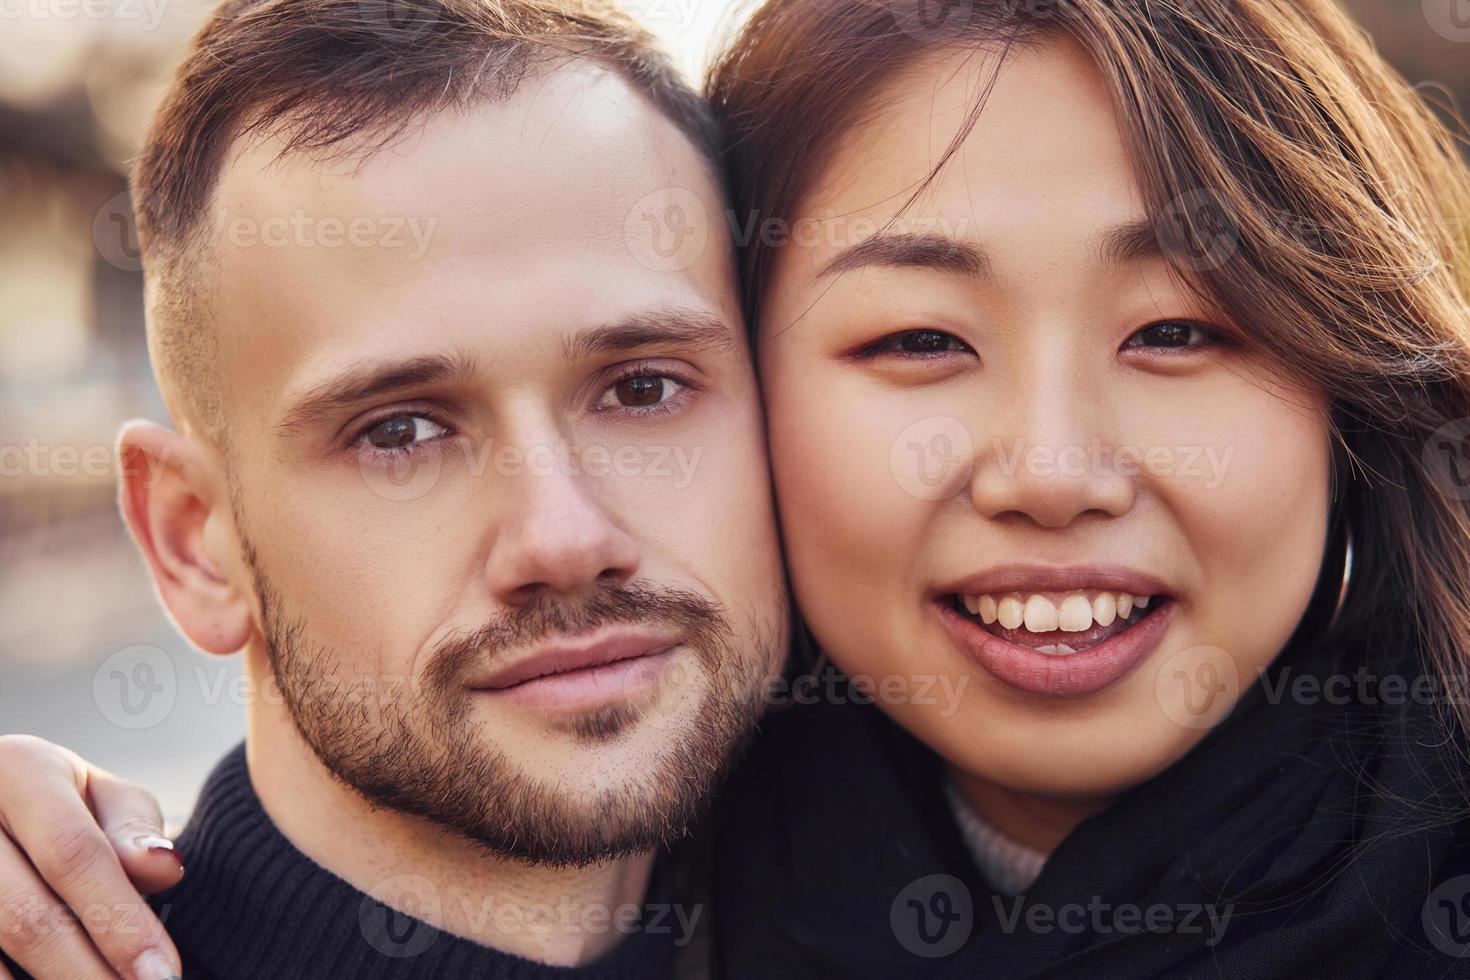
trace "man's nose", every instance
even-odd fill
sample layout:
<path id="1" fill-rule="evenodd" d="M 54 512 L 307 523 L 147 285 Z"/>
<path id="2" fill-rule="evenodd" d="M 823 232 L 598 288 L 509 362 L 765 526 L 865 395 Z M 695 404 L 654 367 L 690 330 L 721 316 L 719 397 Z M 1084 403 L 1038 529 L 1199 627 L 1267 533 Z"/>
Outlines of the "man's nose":
<path id="1" fill-rule="evenodd" d="M 494 534 L 485 569 L 487 584 L 496 599 L 508 605 L 521 605 L 543 590 L 568 596 L 599 585 L 622 584 L 635 574 L 640 560 L 639 547 L 596 497 L 597 487 L 584 476 L 553 465 L 549 471 L 520 473 L 497 480 L 492 490 L 505 505 L 496 509 L 499 525 Z"/>

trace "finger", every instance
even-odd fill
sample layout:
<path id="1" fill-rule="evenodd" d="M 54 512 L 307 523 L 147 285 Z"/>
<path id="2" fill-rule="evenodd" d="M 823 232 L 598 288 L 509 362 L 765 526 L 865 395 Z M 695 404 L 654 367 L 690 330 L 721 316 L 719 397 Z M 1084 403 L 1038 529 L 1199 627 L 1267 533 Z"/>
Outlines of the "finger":
<path id="1" fill-rule="evenodd" d="M 111 842 L 128 877 L 142 894 L 152 894 L 178 884 L 184 869 L 171 841 L 164 835 L 161 811 L 154 797 L 143 789 L 93 766 L 87 774 L 89 803 L 104 833 Z"/>
<path id="2" fill-rule="evenodd" d="M 24 782 L 27 791 L 5 801 L 5 820 L 14 846 L 20 849 L 51 892 L 75 912 L 96 948 L 117 973 L 130 980 L 161 980 L 179 973 L 178 957 L 161 924 L 127 877 L 109 839 L 103 833 L 86 803 L 88 784 L 86 764 L 69 752 L 60 751 L 33 758 Z M 13 764 L 3 775 L 17 785 Z"/>
<path id="3" fill-rule="evenodd" d="M 75 977 L 79 980 L 112 980 L 117 974 L 107 965 L 75 918 L 45 885 L 10 839 L 0 833 L 0 949 L 37 980 Z"/>

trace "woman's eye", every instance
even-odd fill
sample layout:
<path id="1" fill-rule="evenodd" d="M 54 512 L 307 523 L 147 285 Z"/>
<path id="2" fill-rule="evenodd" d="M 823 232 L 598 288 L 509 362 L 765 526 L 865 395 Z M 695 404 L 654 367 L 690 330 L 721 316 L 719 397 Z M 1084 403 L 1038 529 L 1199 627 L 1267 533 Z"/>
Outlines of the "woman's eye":
<path id="1" fill-rule="evenodd" d="M 675 396 L 685 386 L 670 376 L 651 374 L 637 374 L 622 378 L 607 389 L 597 404 L 597 409 L 613 409 L 624 408 L 641 409 L 659 406 Z"/>
<path id="2" fill-rule="evenodd" d="M 955 352 L 970 351 L 969 346 L 952 334 L 944 331 L 929 329 L 914 329 L 893 334 L 883 338 L 859 352 L 861 357 L 872 357 L 887 353 L 913 357 L 926 357 Z"/>
<path id="3" fill-rule="evenodd" d="M 431 419 L 421 415 L 404 414 L 387 419 L 373 426 L 364 433 L 363 439 L 374 448 L 382 450 L 404 450 L 417 443 L 426 441 L 446 434 L 448 430 Z"/>
<path id="4" fill-rule="evenodd" d="M 1140 348 L 1162 350 L 1184 350 L 1202 347 L 1221 342 L 1221 335 L 1207 326 L 1189 321 L 1162 321 L 1145 327 L 1133 334 L 1124 344 L 1124 348 Z"/>

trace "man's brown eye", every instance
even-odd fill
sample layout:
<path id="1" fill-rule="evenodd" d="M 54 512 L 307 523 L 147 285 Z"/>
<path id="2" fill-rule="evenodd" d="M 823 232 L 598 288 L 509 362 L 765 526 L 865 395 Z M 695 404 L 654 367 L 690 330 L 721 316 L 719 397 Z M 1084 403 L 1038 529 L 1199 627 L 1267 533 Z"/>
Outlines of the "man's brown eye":
<path id="1" fill-rule="evenodd" d="M 442 435 L 446 430 L 441 426 L 429 419 L 418 415 L 401 415 L 384 420 L 367 431 L 364 437 L 369 444 L 377 449 L 392 450 L 405 449 L 414 443 Z"/>
<path id="2" fill-rule="evenodd" d="M 658 404 L 664 399 L 666 378 L 651 376 L 635 376 L 620 381 L 614 387 L 614 393 L 619 405 L 627 407 L 644 407 Z"/>

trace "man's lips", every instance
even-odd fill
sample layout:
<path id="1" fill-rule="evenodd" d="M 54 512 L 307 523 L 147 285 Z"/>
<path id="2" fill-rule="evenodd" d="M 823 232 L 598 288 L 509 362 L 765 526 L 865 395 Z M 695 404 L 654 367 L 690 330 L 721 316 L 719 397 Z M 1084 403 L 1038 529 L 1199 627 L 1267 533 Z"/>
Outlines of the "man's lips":
<path id="1" fill-rule="evenodd" d="M 504 691 L 544 679 L 577 672 L 594 672 L 601 668 L 666 652 L 678 643 L 678 638 L 666 632 L 633 627 L 620 627 L 613 629 L 604 629 L 580 638 L 565 638 L 541 645 L 535 652 L 471 682 L 471 689 L 490 691 Z"/>

